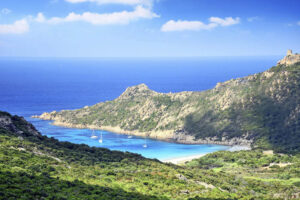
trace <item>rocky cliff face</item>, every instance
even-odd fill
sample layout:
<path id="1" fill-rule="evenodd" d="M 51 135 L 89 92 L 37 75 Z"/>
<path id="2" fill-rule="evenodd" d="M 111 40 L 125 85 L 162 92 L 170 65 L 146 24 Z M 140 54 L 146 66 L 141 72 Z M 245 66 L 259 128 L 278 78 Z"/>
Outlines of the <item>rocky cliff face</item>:
<path id="1" fill-rule="evenodd" d="M 246 77 L 227 81 L 223 83 L 218 83 L 214 89 L 201 92 L 159 93 L 151 90 L 144 84 L 139 85 L 128 88 L 120 97 L 112 101 L 101 103 L 81 109 L 47 113 L 35 117 L 47 120 L 53 120 L 55 125 L 79 128 L 90 128 L 107 130 L 120 133 L 131 134 L 182 143 L 203 143 L 253 145 L 268 148 L 280 148 L 284 145 L 292 149 L 299 149 L 293 144 L 300 139 L 297 127 L 299 126 L 300 78 L 300 65 L 296 63 L 299 55 L 288 55 L 276 66 L 265 72 L 256 74 Z M 287 145 L 291 141 L 293 145 Z"/>
<path id="2" fill-rule="evenodd" d="M 26 121 L 23 117 L 13 116 L 8 113 L 0 111 L 0 129 L 12 132 L 17 134 L 20 136 L 41 136 L 39 132 L 36 130 L 34 126 Z"/>

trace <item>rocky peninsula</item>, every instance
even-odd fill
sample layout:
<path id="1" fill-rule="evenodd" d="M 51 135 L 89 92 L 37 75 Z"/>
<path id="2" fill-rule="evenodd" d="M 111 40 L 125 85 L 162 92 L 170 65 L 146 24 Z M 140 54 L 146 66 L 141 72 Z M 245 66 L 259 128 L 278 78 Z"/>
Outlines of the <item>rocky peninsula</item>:
<path id="1" fill-rule="evenodd" d="M 282 151 L 292 151 L 298 148 L 295 144 L 299 139 L 299 132 L 294 128 L 299 126 L 300 97 L 299 93 L 300 73 L 300 56 L 289 51 L 287 55 L 277 65 L 264 72 L 219 83 L 212 89 L 200 92 L 159 93 L 150 89 L 144 84 L 127 88 L 118 98 L 112 101 L 103 102 L 75 110 L 55 111 L 32 117 L 48 120 L 53 120 L 53 125 L 77 128 L 100 129 L 119 133 L 139 136 L 174 142 L 190 144 L 208 144 L 239 145 L 257 147 Z"/>

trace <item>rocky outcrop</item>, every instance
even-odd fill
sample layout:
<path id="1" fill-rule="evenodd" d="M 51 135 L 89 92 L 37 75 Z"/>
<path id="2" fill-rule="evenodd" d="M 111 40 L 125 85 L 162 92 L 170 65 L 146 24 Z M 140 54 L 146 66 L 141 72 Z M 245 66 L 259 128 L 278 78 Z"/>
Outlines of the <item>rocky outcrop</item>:
<path id="1" fill-rule="evenodd" d="M 157 94 L 157 93 L 149 89 L 147 85 L 143 84 L 139 84 L 139 85 L 127 88 L 124 93 L 122 93 L 118 99 L 123 100 L 132 98 L 137 97 L 145 97 Z"/>
<path id="2" fill-rule="evenodd" d="M 12 132 L 22 136 L 26 135 L 27 136 L 31 135 L 34 136 L 41 136 L 41 135 L 32 124 L 28 122 L 22 117 L 17 116 L 13 116 L 8 113 L 0 111 L 0 129 Z"/>
<path id="3" fill-rule="evenodd" d="M 288 50 L 287 54 L 282 60 L 278 61 L 278 64 L 281 65 L 285 65 L 287 66 L 295 64 L 300 62 L 300 54 L 294 54 L 293 55 L 292 50 Z"/>
<path id="4" fill-rule="evenodd" d="M 188 135 L 186 132 L 185 134 L 181 133 L 182 134 L 176 134 L 174 140 L 175 141 L 179 143 L 194 144 L 210 144 L 227 145 L 231 146 L 236 145 L 238 145 L 250 147 L 253 142 L 253 139 L 249 139 L 247 135 L 243 135 L 236 137 L 228 138 L 230 137 L 224 137 L 220 138 L 215 136 L 216 137 L 208 137 L 201 139 L 194 137 L 196 136 Z"/>

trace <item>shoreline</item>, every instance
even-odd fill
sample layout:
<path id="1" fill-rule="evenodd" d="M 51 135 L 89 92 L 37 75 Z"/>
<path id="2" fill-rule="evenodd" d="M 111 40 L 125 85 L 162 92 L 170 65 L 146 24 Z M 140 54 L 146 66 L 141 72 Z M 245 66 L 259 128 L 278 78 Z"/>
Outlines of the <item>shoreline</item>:
<path id="1" fill-rule="evenodd" d="M 210 153 L 195 154 L 197 155 L 183 156 L 170 158 L 164 159 L 159 160 L 165 163 L 172 163 L 177 165 L 184 164 L 186 162 L 194 160 L 192 159 L 197 159 L 202 157 L 213 152 L 208 152 Z M 235 145 L 233 146 L 224 151 L 230 151 L 230 152 L 246 150 L 250 150 L 252 149 L 246 146 Z"/>
<path id="2" fill-rule="evenodd" d="M 166 159 L 159 160 L 162 162 L 167 163 L 168 163 L 177 164 L 175 165 L 185 164 L 185 162 L 191 161 L 191 160 L 200 158 L 210 153 L 203 153 L 201 154 L 186 156 L 177 157 Z"/>
<path id="3" fill-rule="evenodd" d="M 49 121 L 51 125 L 56 126 L 68 128 L 83 129 L 92 129 L 106 131 L 111 132 L 116 134 L 129 135 L 133 135 L 139 137 L 144 137 L 156 140 L 161 141 L 180 144 L 193 145 L 209 144 L 214 145 L 219 145 L 228 146 L 228 149 L 224 150 L 226 151 L 232 151 L 251 150 L 250 146 L 246 144 L 226 144 L 228 143 L 224 142 L 223 140 L 221 145 L 219 141 L 218 142 L 214 141 L 201 142 L 197 141 L 190 142 L 184 141 L 183 140 L 179 141 L 172 139 L 164 138 L 150 137 L 148 136 L 151 136 L 146 133 L 142 133 L 131 131 L 133 132 L 125 131 L 123 132 L 121 128 L 115 127 L 101 127 L 77 125 L 74 124 L 64 123 L 57 121 L 49 119 L 44 119 L 39 117 L 33 116 L 31 117 L 43 120 Z M 178 165 L 184 164 L 186 162 L 191 161 L 191 160 L 200 158 L 212 152 L 207 152 L 209 153 L 202 153 L 189 155 L 174 157 L 162 159 L 157 159 L 165 163 L 170 163 Z"/>
<path id="4" fill-rule="evenodd" d="M 188 135 L 181 133 L 177 133 L 175 138 L 174 135 L 174 131 L 170 130 L 162 131 L 143 132 L 122 130 L 124 129 L 119 127 L 103 126 L 100 127 L 91 125 L 71 124 L 72 123 L 62 122 L 57 119 L 50 117 L 49 115 L 45 116 L 41 115 L 42 116 L 32 116 L 30 117 L 43 120 L 52 121 L 51 125 L 62 127 L 70 128 L 83 129 L 90 129 L 106 131 L 118 134 L 127 135 L 131 135 L 141 137 L 148 138 L 161 141 L 182 144 L 187 144 L 194 145 L 201 144 L 208 144 L 228 146 L 232 147 L 233 146 L 243 146 L 251 149 L 251 143 L 254 141 L 245 140 L 242 138 L 232 138 L 228 140 L 222 138 L 222 141 L 218 140 L 216 138 L 195 139 L 194 136 Z"/>

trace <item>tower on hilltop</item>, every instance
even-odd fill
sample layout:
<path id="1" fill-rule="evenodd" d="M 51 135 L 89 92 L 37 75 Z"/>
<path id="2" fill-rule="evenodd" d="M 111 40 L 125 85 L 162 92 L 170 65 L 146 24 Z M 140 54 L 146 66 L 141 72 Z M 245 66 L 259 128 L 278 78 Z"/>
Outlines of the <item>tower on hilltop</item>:
<path id="1" fill-rule="evenodd" d="M 288 49 L 287 54 L 282 60 L 278 61 L 277 65 L 278 64 L 287 66 L 292 65 L 298 63 L 300 63 L 300 54 L 295 53 L 294 55 L 292 51 L 293 50 L 289 50 Z"/>
<path id="2" fill-rule="evenodd" d="M 287 52 L 287 56 L 293 55 L 292 50 L 289 49 Z"/>

